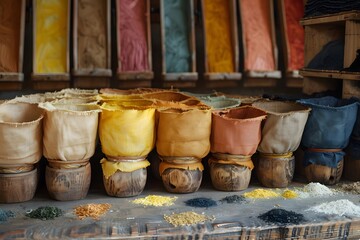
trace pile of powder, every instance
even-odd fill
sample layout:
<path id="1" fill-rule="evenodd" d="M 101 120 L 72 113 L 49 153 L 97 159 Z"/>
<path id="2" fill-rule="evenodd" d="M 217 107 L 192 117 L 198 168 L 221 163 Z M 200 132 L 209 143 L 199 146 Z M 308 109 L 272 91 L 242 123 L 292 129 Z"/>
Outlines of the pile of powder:
<path id="1" fill-rule="evenodd" d="M 360 181 L 346 184 L 345 183 L 340 185 L 338 189 L 342 191 L 354 194 L 360 194 L 360 182 L 358 182 Z"/>
<path id="2" fill-rule="evenodd" d="M 74 212 L 81 221 L 87 217 L 90 217 L 96 220 L 98 220 L 100 216 L 101 216 L 104 214 L 111 208 L 111 204 L 106 203 L 104 204 L 96 204 L 90 203 L 92 204 L 88 204 L 77 206 L 74 210 Z"/>
<path id="3" fill-rule="evenodd" d="M 274 191 L 265 189 L 256 189 L 254 190 L 249 192 L 243 193 L 244 197 L 249 198 L 264 198 L 266 199 L 280 197 L 280 194 Z"/>
<path id="4" fill-rule="evenodd" d="M 190 211 L 186 212 L 184 212 L 176 214 L 174 213 L 170 215 L 164 215 L 164 219 L 171 224 L 176 227 L 176 226 L 180 226 L 196 224 L 204 222 L 208 220 L 212 220 L 216 219 L 214 217 L 210 217 L 203 214 L 200 214 Z"/>
<path id="5" fill-rule="evenodd" d="M 296 190 L 297 195 L 298 193 L 299 198 L 316 197 L 321 197 L 333 195 L 334 193 L 331 189 L 319 183 L 310 182 L 312 183 L 310 183 L 306 185 L 301 189 Z"/>
<path id="6" fill-rule="evenodd" d="M 354 203 L 346 199 L 343 199 L 339 200 L 328 202 L 323 203 L 312 207 L 306 210 L 307 211 L 313 211 L 313 212 L 329 214 L 344 216 L 360 216 L 360 206 L 355 205 Z"/>
<path id="7" fill-rule="evenodd" d="M 298 197 L 298 193 L 296 193 L 296 192 L 292 190 L 287 189 L 282 193 L 282 197 L 286 198 L 287 199 L 291 199 L 296 198 Z"/>
<path id="8" fill-rule="evenodd" d="M 187 206 L 196 207 L 210 207 L 215 206 L 217 205 L 216 201 L 213 200 L 209 198 L 193 198 L 195 199 L 190 199 L 186 201 L 185 202 Z"/>
<path id="9" fill-rule="evenodd" d="M 163 206 L 168 206 L 173 205 L 177 197 L 170 197 L 154 195 L 150 195 L 148 196 L 143 198 L 139 198 L 132 201 L 133 203 L 148 206 L 158 206 L 156 207 Z"/>
<path id="10" fill-rule="evenodd" d="M 14 217 L 14 213 L 11 211 L 6 211 L 2 209 L 0 209 L 0 222 L 5 222 L 7 221 L 9 217 Z"/>
<path id="11" fill-rule="evenodd" d="M 26 214 L 27 217 L 39 219 L 44 220 L 55 219 L 53 218 L 58 217 L 62 215 L 63 213 L 63 211 L 56 207 L 47 206 L 43 207 L 40 207 L 35 210 L 31 210 L 30 212 Z"/>
<path id="12" fill-rule="evenodd" d="M 305 221 L 305 219 L 303 215 L 292 211 L 288 211 L 283 209 L 278 208 L 280 209 L 273 209 L 257 217 L 264 221 L 269 223 L 280 224 L 298 224 Z"/>
<path id="13" fill-rule="evenodd" d="M 227 203 L 241 203 L 246 202 L 246 200 L 243 196 L 233 195 L 232 196 L 228 196 L 220 200 L 220 202 Z"/>

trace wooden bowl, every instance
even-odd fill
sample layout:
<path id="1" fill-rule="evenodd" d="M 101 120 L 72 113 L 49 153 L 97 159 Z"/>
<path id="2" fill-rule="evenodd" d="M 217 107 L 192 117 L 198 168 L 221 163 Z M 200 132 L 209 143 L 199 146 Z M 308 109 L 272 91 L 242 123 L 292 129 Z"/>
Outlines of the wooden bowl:
<path id="1" fill-rule="evenodd" d="M 20 173 L 12 173 L 0 174 L 0 203 L 12 203 L 23 202 L 31 200 L 34 196 L 36 191 L 37 186 L 39 177 L 37 167 L 31 171 Z"/>
<path id="2" fill-rule="evenodd" d="M 209 163 L 210 171 L 210 175 L 213 187 L 218 190 L 227 191 L 240 191 L 248 188 L 249 183 L 251 178 L 251 171 L 249 168 L 242 166 L 233 164 Z"/>
<path id="3" fill-rule="evenodd" d="M 77 200 L 85 198 L 88 192 L 91 180 L 91 166 L 89 162 L 86 165 L 79 168 L 62 169 L 54 168 L 47 166 L 45 172 L 45 177 L 47 189 L 50 197 L 56 200 L 62 201 Z"/>
<path id="4" fill-rule="evenodd" d="M 103 175 L 103 180 L 104 186 L 106 191 L 109 196 L 120 197 L 130 197 L 139 195 L 143 190 L 146 184 L 147 176 L 147 168 L 142 168 L 131 172 L 122 172 L 118 170 L 116 173 L 112 175 L 107 179 Z"/>
<path id="5" fill-rule="evenodd" d="M 263 186 L 271 188 L 284 188 L 288 186 L 291 182 L 293 178 L 294 174 L 295 166 L 295 157 L 293 156 L 289 158 L 271 158 L 267 157 L 259 156 L 257 169 L 257 175 L 258 179 Z"/>
<path id="6" fill-rule="evenodd" d="M 343 170 L 344 160 L 341 160 L 338 164 L 336 168 L 331 168 L 326 166 L 311 164 L 306 167 L 305 168 L 305 173 L 306 177 L 309 182 L 317 182 L 328 185 L 333 185 L 339 182 L 342 175 Z"/>
<path id="7" fill-rule="evenodd" d="M 164 186 L 167 191 L 173 193 L 189 193 L 196 192 L 199 188 L 201 184 L 203 174 L 202 171 L 198 170 L 189 170 L 173 168 L 169 168 L 165 170 L 164 171 L 161 176 L 163 183 Z"/>

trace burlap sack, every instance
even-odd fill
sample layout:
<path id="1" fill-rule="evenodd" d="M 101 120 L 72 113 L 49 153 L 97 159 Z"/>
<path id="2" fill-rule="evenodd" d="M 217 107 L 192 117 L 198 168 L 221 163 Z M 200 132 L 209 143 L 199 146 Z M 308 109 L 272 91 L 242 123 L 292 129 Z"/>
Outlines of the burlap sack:
<path id="1" fill-rule="evenodd" d="M 39 108 L 36 104 L 24 103 L 4 103 L 0 105 L 0 166 L 5 167 L 9 165 L 36 164 L 42 156 L 42 128 L 43 110 Z"/>
<path id="2" fill-rule="evenodd" d="M 108 156 L 117 157 L 124 157 L 145 156 L 153 149 L 155 141 L 155 108 L 153 108 L 153 102 L 144 100 L 140 100 L 136 101 L 129 101 L 104 103 L 101 107 L 102 111 L 100 119 L 99 134 L 103 153 Z"/>
<path id="3" fill-rule="evenodd" d="M 251 155 L 255 153 L 261 138 L 261 122 L 266 116 L 266 112 L 250 106 L 245 106 L 228 110 L 218 111 L 214 111 L 212 114 L 212 122 L 211 145 L 211 152 L 218 153 L 225 153 L 237 155 Z"/>
<path id="4" fill-rule="evenodd" d="M 299 146 L 304 129 L 310 110 L 311 109 L 300 104 L 290 102 L 270 101 L 260 101 L 252 103 L 252 105 L 267 112 L 267 117 L 262 130 L 262 139 L 259 145 L 258 152 L 279 154 L 291 152 L 295 151 Z"/>
<path id="5" fill-rule="evenodd" d="M 97 105 L 75 105 L 63 104 L 42 103 L 38 105 L 45 110 L 44 125 L 43 149 L 44 155 L 47 159 L 50 159 L 66 161 L 75 161 L 88 159 L 94 154 L 96 142 L 98 123 L 98 117 L 100 110 Z"/>
<path id="6" fill-rule="evenodd" d="M 211 119 L 211 109 L 204 109 L 194 108 L 192 109 L 162 109 L 158 110 L 158 121 L 157 132 L 156 147 L 159 155 L 162 156 L 185 157 L 192 157 L 203 158 L 209 153 L 210 147 Z"/>

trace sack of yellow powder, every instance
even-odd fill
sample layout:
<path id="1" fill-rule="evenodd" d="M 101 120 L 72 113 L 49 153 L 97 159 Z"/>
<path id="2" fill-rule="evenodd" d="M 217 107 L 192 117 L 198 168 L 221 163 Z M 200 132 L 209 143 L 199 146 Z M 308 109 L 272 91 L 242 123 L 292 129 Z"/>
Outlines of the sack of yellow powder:
<path id="1" fill-rule="evenodd" d="M 210 149 L 211 119 L 211 108 L 206 108 L 178 109 L 171 108 L 167 109 L 158 109 L 158 120 L 156 146 L 159 156 L 184 157 L 190 157 L 203 158 L 209 153 Z"/>
<path id="2" fill-rule="evenodd" d="M 102 147 L 102 150 L 105 155 L 112 157 L 126 157 L 147 156 L 149 152 L 153 149 L 155 141 L 155 108 L 153 108 L 153 102 L 146 100 L 136 100 L 130 101 L 117 101 L 107 102 L 101 105 L 102 112 L 100 118 L 99 131 L 99 135 Z"/>

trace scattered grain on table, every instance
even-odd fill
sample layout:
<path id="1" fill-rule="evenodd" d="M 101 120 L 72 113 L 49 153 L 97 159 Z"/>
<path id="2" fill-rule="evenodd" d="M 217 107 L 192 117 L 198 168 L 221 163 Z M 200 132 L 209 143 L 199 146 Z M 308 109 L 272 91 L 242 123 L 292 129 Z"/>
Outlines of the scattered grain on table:
<path id="1" fill-rule="evenodd" d="M 0 208 L 0 222 L 5 222 L 9 219 L 7 218 L 14 217 L 14 213 L 11 211 L 7 211 Z"/>
<path id="2" fill-rule="evenodd" d="M 352 202 L 346 199 L 343 199 L 339 200 L 328 202 L 323 203 L 312 207 L 306 210 L 307 211 L 311 211 L 319 213 L 329 214 L 341 216 L 360 216 L 360 206 L 356 205 Z"/>
<path id="3" fill-rule="evenodd" d="M 337 187 L 338 190 L 349 193 L 356 194 L 360 194 L 360 182 L 358 181 L 359 182 L 345 183 L 339 184 Z"/>
<path id="4" fill-rule="evenodd" d="M 132 203 L 139 204 L 146 206 L 154 206 L 158 207 L 163 206 L 169 206 L 173 205 L 177 198 L 178 197 L 171 197 L 154 195 L 150 195 L 143 198 L 139 198 L 132 201 Z"/>
<path id="5" fill-rule="evenodd" d="M 305 221 L 305 219 L 303 215 L 292 211 L 288 211 L 284 209 L 278 208 L 276 208 L 258 216 L 260 219 L 268 223 L 281 224 L 279 225 L 293 224 L 297 224 L 301 223 Z"/>
<path id="6" fill-rule="evenodd" d="M 88 217 L 92 218 L 96 220 L 97 220 L 103 215 L 111 208 L 111 204 L 106 203 L 100 204 L 91 203 L 89 204 L 81 205 L 77 206 L 74 210 L 74 212 L 80 220 L 82 220 Z"/>
<path id="7" fill-rule="evenodd" d="M 246 198 L 253 198 L 266 199 L 280 197 L 281 195 L 277 192 L 272 190 L 264 189 L 256 189 L 249 192 L 244 193 L 243 196 Z"/>
<path id="8" fill-rule="evenodd" d="M 220 202 L 225 203 L 245 203 L 246 201 L 245 197 L 237 195 L 230 195 L 232 196 L 228 196 L 220 200 Z"/>
<path id="9" fill-rule="evenodd" d="M 176 227 L 179 226 L 191 225 L 205 222 L 206 221 L 212 221 L 216 218 L 208 216 L 204 214 L 199 214 L 195 212 L 189 211 L 180 213 L 175 213 L 168 215 L 164 215 L 164 219 L 171 224 Z"/>
<path id="10" fill-rule="evenodd" d="M 185 203 L 187 206 L 196 207 L 212 207 L 217 205 L 216 201 L 213 200 L 209 198 L 199 197 L 200 198 L 195 198 L 185 201 Z"/>
<path id="11" fill-rule="evenodd" d="M 55 217 L 58 217 L 63 215 L 63 211 L 60 209 L 56 207 L 50 206 L 43 206 L 34 210 L 30 210 L 26 215 L 28 217 L 37 219 L 46 220 L 55 219 Z"/>

